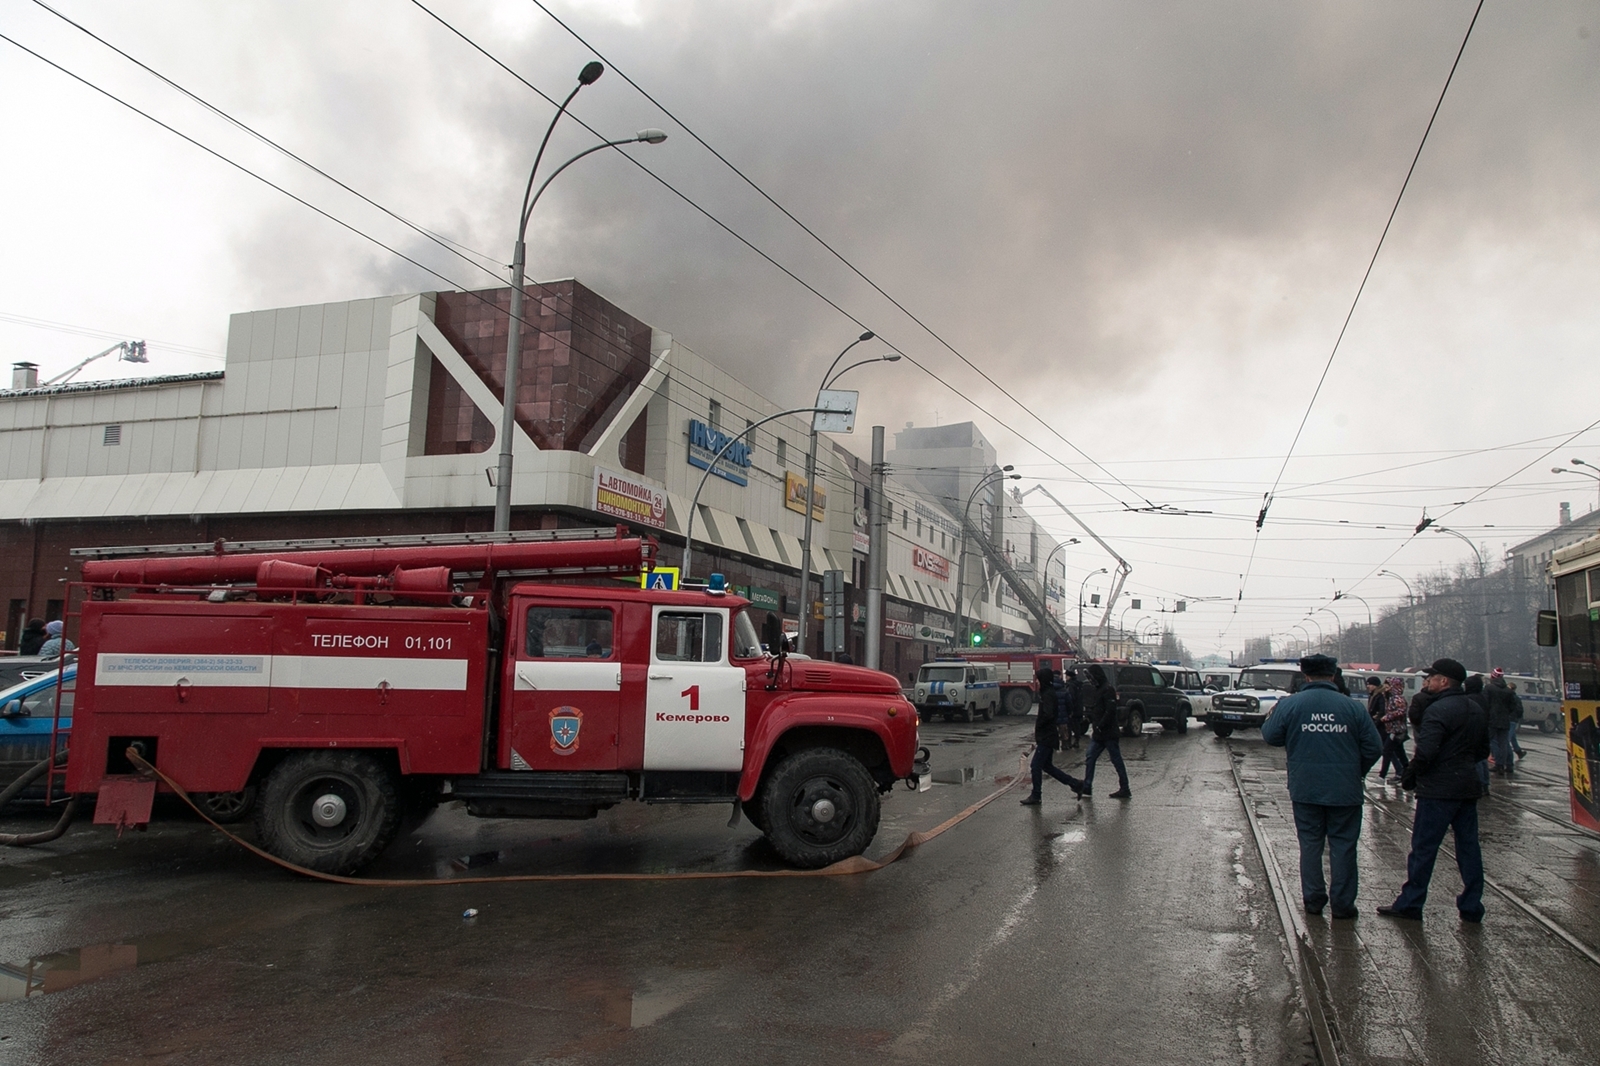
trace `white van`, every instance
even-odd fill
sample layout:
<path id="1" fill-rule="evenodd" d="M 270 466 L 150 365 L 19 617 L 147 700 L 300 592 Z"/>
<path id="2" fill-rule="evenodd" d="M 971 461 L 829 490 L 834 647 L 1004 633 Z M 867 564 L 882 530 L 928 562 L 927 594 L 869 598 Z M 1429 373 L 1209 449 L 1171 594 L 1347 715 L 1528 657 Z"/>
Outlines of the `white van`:
<path id="1" fill-rule="evenodd" d="M 968 723 L 980 716 L 985 722 L 998 713 L 1000 693 L 998 669 L 994 664 L 973 663 L 962 660 L 938 660 L 925 664 L 920 668 L 911 699 L 924 722 L 930 721 L 935 714 L 942 715 L 947 722 L 959 718 Z"/>

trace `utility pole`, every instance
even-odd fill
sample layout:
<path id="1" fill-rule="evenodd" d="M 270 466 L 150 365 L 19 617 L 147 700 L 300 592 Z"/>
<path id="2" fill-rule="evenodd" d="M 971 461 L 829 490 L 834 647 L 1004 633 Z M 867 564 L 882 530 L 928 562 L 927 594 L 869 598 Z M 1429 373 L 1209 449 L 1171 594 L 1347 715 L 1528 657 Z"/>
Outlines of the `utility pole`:
<path id="1" fill-rule="evenodd" d="M 884 634 L 883 589 L 886 570 L 884 494 L 884 478 L 885 426 L 872 426 L 869 515 L 869 547 L 867 565 L 865 665 L 871 669 L 882 669 L 882 639 Z"/>

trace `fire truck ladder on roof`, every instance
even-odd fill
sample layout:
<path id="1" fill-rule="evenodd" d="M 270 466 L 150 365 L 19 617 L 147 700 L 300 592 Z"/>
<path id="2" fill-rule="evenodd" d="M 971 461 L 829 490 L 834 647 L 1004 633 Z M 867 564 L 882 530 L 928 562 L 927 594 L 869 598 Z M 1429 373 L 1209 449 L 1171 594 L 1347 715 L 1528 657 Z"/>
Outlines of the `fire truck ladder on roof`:
<path id="1" fill-rule="evenodd" d="M 163 556 L 210 555 L 377 548 L 398 548 L 487 544 L 522 544 L 609 540 L 619 536 L 618 527 L 564 529 L 358 537 L 307 538 L 232 542 L 220 539 L 213 542 L 76 548 L 70 550 L 71 557 L 82 560 Z"/>
<path id="2" fill-rule="evenodd" d="M 1033 615 L 1043 621 L 1048 632 L 1037 634 L 1042 644 L 1047 636 L 1054 637 L 1069 654 L 1077 654 L 1077 646 L 1059 619 L 1049 613 L 1038 591 L 1017 573 L 1011 563 L 980 528 L 963 516 L 964 537 L 975 543 L 989 562 Z"/>

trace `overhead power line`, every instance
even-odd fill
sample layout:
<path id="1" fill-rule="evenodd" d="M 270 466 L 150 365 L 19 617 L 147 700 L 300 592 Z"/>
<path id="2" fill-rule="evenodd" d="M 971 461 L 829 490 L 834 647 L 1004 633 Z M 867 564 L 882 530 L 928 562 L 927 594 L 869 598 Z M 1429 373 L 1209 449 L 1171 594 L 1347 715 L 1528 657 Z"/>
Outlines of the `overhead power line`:
<path id="1" fill-rule="evenodd" d="M 530 0 L 546 15 L 623 79 L 762 198 L 824 249 L 842 265 L 905 315 L 929 336 L 1051 434 L 1147 505 L 1155 506 L 1055 428 L 985 370 L 963 353 L 859 268 L 855 264 L 775 198 L 674 113 L 557 15 L 541 0 Z M 421 8 L 420 0 L 412 0 Z"/>

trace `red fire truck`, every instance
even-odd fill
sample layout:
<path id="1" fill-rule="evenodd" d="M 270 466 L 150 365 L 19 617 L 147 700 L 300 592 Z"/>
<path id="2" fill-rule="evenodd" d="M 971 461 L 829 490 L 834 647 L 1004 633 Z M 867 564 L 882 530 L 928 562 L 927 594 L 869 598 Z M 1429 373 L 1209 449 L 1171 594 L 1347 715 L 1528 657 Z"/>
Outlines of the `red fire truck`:
<path id="1" fill-rule="evenodd" d="M 287 861 L 324 872 L 353 872 L 384 850 L 403 817 L 455 798 L 476 816 L 584 819 L 623 801 L 736 804 L 794 865 L 816 868 L 862 852 L 878 830 L 881 794 L 927 771 L 914 711 L 889 675 L 861 668 L 764 654 L 743 599 L 719 591 L 649 591 L 612 580 L 601 586 L 513 578 L 597 579 L 649 569 L 657 544 L 619 529 L 432 539 L 408 546 L 346 546 L 275 552 L 236 552 L 90 560 L 83 565 L 77 684 L 66 786 L 72 793 L 102 793 L 97 819 L 146 820 L 154 783 L 141 801 L 130 748 L 191 793 L 255 792 L 255 822 L 260 845 Z M 125 810 L 111 796 L 136 796 Z"/>
<path id="2" fill-rule="evenodd" d="M 1058 674 L 1075 663 L 1075 654 L 1039 648 L 981 648 L 967 648 L 953 647 L 940 650 L 940 657 L 957 658 L 972 662 L 991 663 L 1000 666 L 1000 714 L 1027 714 L 1037 696 L 1036 670 L 1047 667 Z"/>

